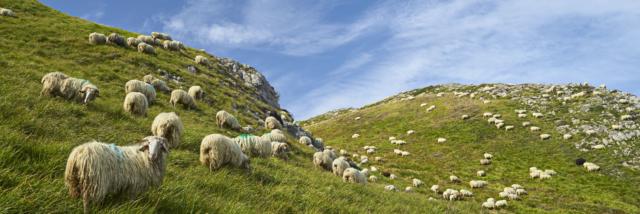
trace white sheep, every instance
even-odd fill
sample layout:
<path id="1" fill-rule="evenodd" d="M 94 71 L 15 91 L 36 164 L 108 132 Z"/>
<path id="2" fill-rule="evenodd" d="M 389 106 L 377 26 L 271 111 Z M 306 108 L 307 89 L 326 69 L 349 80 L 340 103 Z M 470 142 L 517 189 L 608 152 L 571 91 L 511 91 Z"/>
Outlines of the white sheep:
<path id="1" fill-rule="evenodd" d="M 333 150 L 325 149 L 326 150 L 314 153 L 313 158 L 313 162 L 315 166 L 323 168 L 326 170 L 332 170 L 332 165 L 333 161 L 337 158 Z"/>
<path id="2" fill-rule="evenodd" d="M 138 44 L 137 48 L 138 52 L 143 53 L 150 54 L 154 54 L 156 53 L 154 47 L 144 42 L 142 42 Z"/>
<path id="3" fill-rule="evenodd" d="M 489 159 L 483 158 L 485 159 L 481 159 L 480 162 L 481 165 L 487 165 L 491 164 L 491 160 Z"/>
<path id="4" fill-rule="evenodd" d="M 436 107 L 437 106 L 433 105 L 429 107 L 429 109 L 428 107 L 426 111 L 429 112 L 433 111 Z"/>
<path id="5" fill-rule="evenodd" d="M 401 156 L 406 157 L 404 156 L 408 156 L 411 154 L 407 151 L 402 151 L 401 154 Z"/>
<path id="6" fill-rule="evenodd" d="M 350 166 L 346 159 L 343 157 L 339 157 L 335 159 L 332 164 L 332 170 L 333 174 L 339 177 L 341 177 L 343 176 L 343 172 L 348 168 L 350 168 Z"/>
<path id="7" fill-rule="evenodd" d="M 440 138 L 437 139 L 437 142 L 440 143 L 444 143 L 448 140 L 445 138 L 440 137 Z"/>
<path id="8" fill-rule="evenodd" d="M 17 17 L 15 13 L 11 10 L 6 8 L 0 8 L 0 15 L 4 16 L 13 17 Z"/>
<path id="9" fill-rule="evenodd" d="M 200 147 L 200 160 L 201 164 L 207 166 L 211 172 L 212 171 L 216 170 L 227 164 L 237 167 L 246 169 L 250 169 L 250 158 L 244 154 L 238 144 L 234 143 L 232 139 L 226 136 L 219 134 L 212 134 L 203 138 Z"/>
<path id="10" fill-rule="evenodd" d="M 516 194 L 519 195 L 526 195 L 528 194 L 526 190 L 524 189 L 516 189 Z"/>
<path id="11" fill-rule="evenodd" d="M 397 191 L 396 187 L 393 185 L 386 185 L 384 188 L 385 191 Z"/>
<path id="12" fill-rule="evenodd" d="M 467 197 L 471 197 L 473 196 L 473 192 L 470 191 L 465 189 L 462 189 L 459 191 L 462 196 Z"/>
<path id="13" fill-rule="evenodd" d="M 493 115 L 493 113 L 489 112 L 485 112 L 484 114 L 483 112 L 483 117 L 492 117 Z"/>
<path id="14" fill-rule="evenodd" d="M 408 185 L 405 189 L 406 194 L 407 193 L 411 193 L 415 191 L 414 190 L 413 187 L 409 186 Z"/>
<path id="15" fill-rule="evenodd" d="M 568 140 L 572 138 L 573 136 L 570 134 L 564 134 L 563 137 L 563 139 Z"/>
<path id="16" fill-rule="evenodd" d="M 373 175 L 370 175 L 368 180 L 371 182 L 376 182 L 378 179 L 378 177 Z"/>
<path id="17" fill-rule="evenodd" d="M 72 100 L 86 104 L 93 100 L 97 97 L 99 97 L 99 92 L 98 88 L 87 80 L 74 78 L 69 76 L 68 78 L 64 79 L 63 83 L 60 89 L 61 94 L 68 100 Z"/>
<path id="18" fill-rule="evenodd" d="M 157 32 L 152 32 L 151 35 L 151 37 L 155 39 L 166 40 L 172 40 L 171 36 L 167 35 L 169 34 Z"/>
<path id="19" fill-rule="evenodd" d="M 281 142 L 271 142 L 271 146 L 272 156 L 280 158 L 284 160 L 288 160 L 287 152 L 288 154 L 290 151 L 289 145 L 287 143 Z"/>
<path id="20" fill-rule="evenodd" d="M 118 45 L 119 46 L 123 46 L 123 47 L 127 45 L 125 38 L 120 35 L 116 33 L 112 33 L 106 38 L 106 42 L 110 44 Z"/>
<path id="21" fill-rule="evenodd" d="M 199 55 L 197 55 L 194 60 L 197 64 L 199 64 L 207 66 L 209 65 L 209 61 L 206 57 Z"/>
<path id="22" fill-rule="evenodd" d="M 355 139 L 360 137 L 360 135 L 356 133 L 357 134 L 353 134 L 352 137 L 352 139 Z"/>
<path id="23" fill-rule="evenodd" d="M 370 167 L 372 172 L 376 172 L 379 171 L 377 167 L 373 166 Z"/>
<path id="24" fill-rule="evenodd" d="M 127 38 L 127 44 L 128 46 L 137 48 L 138 46 L 142 41 L 137 38 L 132 37 L 128 37 L 130 38 Z"/>
<path id="25" fill-rule="evenodd" d="M 623 115 L 619 118 L 622 120 L 632 120 L 633 118 L 633 116 L 629 115 Z"/>
<path id="26" fill-rule="evenodd" d="M 344 182 L 356 183 L 361 184 L 365 184 L 367 183 L 367 179 L 361 172 L 354 168 L 347 168 L 343 173 L 343 177 L 342 177 Z"/>
<path id="27" fill-rule="evenodd" d="M 526 122 L 522 122 L 522 126 L 524 127 L 527 127 L 531 125 L 531 122 L 525 121 Z"/>
<path id="28" fill-rule="evenodd" d="M 546 140 L 551 138 L 551 135 L 549 134 L 541 134 L 540 137 L 541 140 Z"/>
<path id="29" fill-rule="evenodd" d="M 172 91 L 163 80 L 158 79 L 154 79 L 151 83 L 151 84 L 156 90 L 167 93 Z"/>
<path id="30" fill-rule="evenodd" d="M 470 118 L 469 115 L 465 115 L 467 114 L 461 116 L 462 121 L 463 120 L 466 120 Z"/>
<path id="31" fill-rule="evenodd" d="M 374 158 L 375 161 L 380 163 L 385 161 L 384 160 L 382 157 L 377 156 L 375 157 Z"/>
<path id="32" fill-rule="evenodd" d="M 145 95 L 139 92 L 129 92 L 125 97 L 123 104 L 124 111 L 130 113 L 137 115 L 142 115 L 146 116 L 147 112 L 148 104 L 147 99 Z"/>
<path id="33" fill-rule="evenodd" d="M 453 175 L 452 174 L 449 178 L 450 181 L 454 183 L 456 183 L 460 182 L 460 180 L 457 176 Z"/>
<path id="34" fill-rule="evenodd" d="M 488 183 L 488 182 L 481 180 L 473 180 L 469 182 L 471 188 L 481 188 L 487 185 Z"/>
<path id="35" fill-rule="evenodd" d="M 489 153 L 484 153 L 483 155 L 485 159 L 492 159 L 493 157 L 493 155 Z"/>
<path id="36" fill-rule="evenodd" d="M 168 152 L 165 138 L 150 136 L 144 138 L 140 144 L 125 146 L 117 146 L 113 144 L 107 144 L 94 141 L 80 145 L 74 148 L 68 158 L 64 175 L 65 185 L 68 189 L 71 196 L 77 198 L 82 197 L 85 213 L 90 213 L 90 203 L 100 204 L 109 195 L 123 195 L 132 197 L 144 192 L 150 188 L 160 186 L 164 177 Z"/>
<path id="37" fill-rule="evenodd" d="M 437 194 L 438 192 L 439 194 L 439 185 L 432 185 L 430 189 L 432 191 Z"/>
<path id="38" fill-rule="evenodd" d="M 424 184 L 421 180 L 415 178 L 413 179 L 412 180 L 412 184 L 414 187 L 418 187 Z"/>
<path id="39" fill-rule="evenodd" d="M 174 51 L 178 51 L 184 47 L 184 46 L 181 42 L 177 41 L 173 41 L 165 40 L 162 44 L 163 48 L 169 50 Z"/>
<path id="40" fill-rule="evenodd" d="M 126 82 L 125 87 L 125 94 L 128 94 L 132 92 L 139 92 L 145 95 L 149 103 L 153 103 L 155 101 L 156 97 L 156 93 L 155 89 L 152 85 L 139 80 L 130 80 Z"/>
<path id="41" fill-rule="evenodd" d="M 95 32 L 94 32 L 89 35 L 89 42 L 92 44 L 97 45 L 101 45 L 106 44 L 107 40 L 106 36 L 103 34 Z"/>
<path id="42" fill-rule="evenodd" d="M 542 118 L 544 115 L 541 113 L 535 112 L 531 114 L 533 115 L 532 116 L 536 118 Z"/>
<path id="43" fill-rule="evenodd" d="M 174 112 L 164 112 L 159 114 L 155 117 L 151 127 L 151 131 L 154 136 L 164 137 L 167 140 L 169 148 L 175 148 L 180 144 L 181 140 L 181 136 L 183 132 L 184 127 L 178 115 Z"/>
<path id="44" fill-rule="evenodd" d="M 486 208 L 491 209 L 495 208 L 495 202 L 493 201 L 487 201 L 482 203 L 482 207 Z"/>
<path id="45" fill-rule="evenodd" d="M 477 176 L 482 177 L 486 176 L 486 172 L 484 170 L 480 170 L 478 171 L 477 172 Z"/>
<path id="46" fill-rule="evenodd" d="M 256 136 L 248 134 L 242 134 L 234 138 L 233 137 L 233 142 L 239 145 L 243 153 L 244 153 L 252 157 L 259 157 L 266 158 L 272 156 L 271 146 L 271 142 L 261 137 Z"/>
<path id="47" fill-rule="evenodd" d="M 506 132 L 507 131 L 512 130 L 515 128 L 513 125 L 508 125 L 506 126 L 505 127 Z"/>
<path id="48" fill-rule="evenodd" d="M 41 91 L 41 96 L 53 96 L 51 97 L 59 96 L 63 96 L 62 91 L 61 89 L 65 79 L 69 78 L 68 77 L 67 75 L 61 72 L 52 72 L 44 75 L 42 79 L 41 80 L 42 85 L 43 83 L 43 87 Z"/>
<path id="49" fill-rule="evenodd" d="M 495 207 L 498 208 L 504 207 L 507 206 L 507 201 L 505 200 L 499 200 L 495 202 Z"/>
<path id="50" fill-rule="evenodd" d="M 407 135 L 410 135 L 415 133 L 415 130 L 408 130 L 407 133 Z"/>
<path id="51" fill-rule="evenodd" d="M 286 142 L 287 140 L 286 135 L 281 131 L 277 129 L 275 129 L 267 133 L 266 133 L 261 137 L 271 142 Z"/>
<path id="52" fill-rule="evenodd" d="M 159 40 L 156 39 L 151 36 L 145 35 L 140 35 L 136 38 L 141 42 L 138 44 L 144 43 L 150 45 L 159 45 Z"/>
<path id="53" fill-rule="evenodd" d="M 205 94 L 201 87 L 196 85 L 197 86 L 191 86 L 188 91 L 188 94 L 195 100 L 200 100 L 204 98 L 204 94 Z"/>
<path id="54" fill-rule="evenodd" d="M 312 143 L 311 137 L 310 139 L 308 136 L 301 136 L 299 139 L 299 143 L 305 145 L 311 145 Z"/>
<path id="55" fill-rule="evenodd" d="M 520 118 L 526 118 L 527 116 L 527 114 L 518 114 L 517 117 Z"/>
<path id="56" fill-rule="evenodd" d="M 585 162 L 583 165 L 583 167 L 587 169 L 588 172 L 594 171 L 598 171 L 600 168 L 599 166 L 591 162 Z"/>
<path id="57" fill-rule="evenodd" d="M 398 177 L 394 174 L 390 174 L 389 179 L 394 180 Z"/>
<path id="58" fill-rule="evenodd" d="M 191 109 L 196 109 L 197 107 L 194 100 L 191 96 L 189 96 L 187 92 L 181 89 L 176 89 L 171 92 L 170 103 L 174 108 L 178 104 L 182 104 L 184 108 Z M 238 129 L 240 128 L 239 126 Z"/>
<path id="59" fill-rule="evenodd" d="M 531 126 L 530 129 L 530 131 L 537 132 L 535 131 L 539 131 L 542 129 L 539 127 L 535 126 Z"/>
<path id="60" fill-rule="evenodd" d="M 269 130 L 275 129 L 279 129 L 282 128 L 282 124 L 274 117 L 270 116 L 265 119 L 265 128 Z"/>

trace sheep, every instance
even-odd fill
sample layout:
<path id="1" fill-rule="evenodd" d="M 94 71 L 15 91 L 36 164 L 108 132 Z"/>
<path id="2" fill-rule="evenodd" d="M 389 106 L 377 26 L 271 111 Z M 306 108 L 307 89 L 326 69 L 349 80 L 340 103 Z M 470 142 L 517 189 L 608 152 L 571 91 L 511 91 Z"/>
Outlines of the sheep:
<path id="1" fill-rule="evenodd" d="M 404 192 L 409 193 L 415 192 L 414 191 L 413 187 L 409 186 L 406 187 Z"/>
<path id="2" fill-rule="evenodd" d="M 593 163 L 589 162 L 585 162 L 583 165 L 583 167 L 587 169 L 588 172 L 594 171 L 598 171 L 600 168 L 599 166 Z"/>
<path id="3" fill-rule="evenodd" d="M 44 75 L 42 79 L 41 80 L 42 85 L 43 83 L 43 87 L 41 91 L 41 96 L 51 96 L 53 97 L 58 96 L 62 96 L 61 89 L 65 79 L 69 78 L 68 77 L 67 75 L 61 72 L 52 72 Z"/>
<path id="4" fill-rule="evenodd" d="M 420 107 L 424 107 L 428 104 L 426 103 L 422 103 L 421 102 Z"/>
<path id="5" fill-rule="evenodd" d="M 231 114 L 223 110 L 216 112 L 216 118 L 217 124 L 219 128 L 227 127 L 236 130 L 241 128 L 241 127 L 237 119 Z"/>
<path id="6" fill-rule="evenodd" d="M 275 129 L 270 132 L 263 135 L 261 136 L 265 139 L 271 142 L 286 142 L 287 140 L 286 136 L 280 130 L 276 129 Z"/>
<path id="7" fill-rule="evenodd" d="M 514 193 L 513 194 L 509 193 L 508 195 L 507 193 L 507 198 L 510 200 L 519 200 L 521 199 L 520 196 Z"/>
<path id="8" fill-rule="evenodd" d="M 487 185 L 488 183 L 486 181 L 480 180 L 473 180 L 469 182 L 471 188 L 481 188 Z"/>
<path id="9" fill-rule="evenodd" d="M 383 161 L 385 160 L 381 157 L 378 156 L 374 157 L 374 160 L 379 163 L 385 162 Z"/>
<path id="10" fill-rule="evenodd" d="M 361 119 L 361 117 L 355 117 L 354 120 L 356 120 L 356 121 Z"/>
<path id="11" fill-rule="evenodd" d="M 465 115 L 467 114 L 461 116 L 462 121 L 463 120 L 465 120 L 469 119 L 469 115 Z"/>
<path id="12" fill-rule="evenodd" d="M 368 157 L 366 156 L 360 156 L 360 163 L 363 164 L 368 163 Z"/>
<path id="13" fill-rule="evenodd" d="M 396 137 L 392 136 L 390 136 L 389 139 L 389 141 L 395 141 L 396 139 Z"/>
<path id="14" fill-rule="evenodd" d="M 199 64 L 207 66 L 209 65 L 209 61 L 206 57 L 199 55 L 197 55 L 194 60 L 197 64 Z"/>
<path id="15" fill-rule="evenodd" d="M 483 112 L 483 117 L 492 117 L 493 115 L 493 113 L 489 112 L 485 112 L 484 114 Z"/>
<path id="16" fill-rule="evenodd" d="M 451 189 L 447 189 L 442 195 L 445 200 L 450 200 L 450 201 L 462 199 L 462 196 L 458 190 Z"/>
<path id="17" fill-rule="evenodd" d="M 343 175 L 343 181 L 346 182 L 362 184 L 366 184 L 367 183 L 367 179 L 361 172 L 354 168 L 348 168 L 344 170 Z"/>
<path id="18" fill-rule="evenodd" d="M 155 117 L 151 127 L 151 131 L 154 136 L 164 137 L 167 140 L 169 148 L 175 148 L 180 144 L 181 140 L 181 136 L 183 133 L 183 123 L 175 112 L 164 112 L 159 114 Z"/>
<path id="19" fill-rule="evenodd" d="M 138 44 L 143 43 L 150 45 L 158 45 L 158 40 L 153 38 L 153 37 L 145 35 L 140 35 L 136 38 L 141 42 Z"/>
<path id="20" fill-rule="evenodd" d="M 515 129 L 514 128 L 514 126 L 512 125 L 509 125 L 505 126 L 505 128 L 506 132 L 507 131 Z"/>
<path id="21" fill-rule="evenodd" d="M 487 119 L 487 122 L 490 124 L 495 124 L 497 119 L 492 117 L 492 118 Z"/>
<path id="22" fill-rule="evenodd" d="M 89 35 L 89 42 L 92 44 L 97 45 L 101 45 L 106 44 L 107 40 L 106 36 L 103 34 L 95 32 L 94 32 Z"/>
<path id="23" fill-rule="evenodd" d="M 369 175 L 369 169 L 365 168 L 361 170 L 361 173 L 366 177 L 370 176 Z"/>
<path id="24" fill-rule="evenodd" d="M 494 118 L 498 119 L 502 117 L 502 115 L 500 114 L 494 114 L 493 117 Z"/>
<path id="25" fill-rule="evenodd" d="M 191 109 L 196 109 L 197 107 L 192 97 L 188 95 L 189 94 L 185 91 L 181 89 L 176 89 L 171 92 L 170 104 L 175 108 L 176 104 L 182 104 L 184 108 Z M 238 125 L 237 130 L 241 127 Z"/>
<path id="26" fill-rule="evenodd" d="M 429 112 L 433 111 L 436 107 L 435 105 L 431 105 L 429 108 L 428 107 L 426 111 Z"/>
<path id="27" fill-rule="evenodd" d="M 237 137 L 233 138 L 233 142 L 239 145 L 243 153 L 244 153 L 252 157 L 259 157 L 266 158 L 272 155 L 271 147 L 271 142 L 261 137 L 256 136 L 248 134 L 242 134 Z"/>
<path id="28" fill-rule="evenodd" d="M 156 92 L 153 86 L 152 85 L 139 80 L 130 80 L 126 82 L 125 87 L 125 94 L 128 94 L 132 92 L 139 92 L 145 95 L 149 103 L 153 103 L 155 101 L 156 97 Z"/>
<path id="29" fill-rule="evenodd" d="M 378 170 L 378 168 L 374 166 L 371 166 L 371 171 L 373 172 L 377 172 Z"/>
<path id="30" fill-rule="evenodd" d="M 120 35 L 116 33 L 111 33 L 106 39 L 106 41 L 107 43 L 116 45 L 121 46 L 126 46 L 127 44 L 127 40 L 126 42 L 125 38 Z"/>
<path id="31" fill-rule="evenodd" d="M 564 134 L 563 137 L 564 140 L 568 140 L 572 138 L 573 136 L 570 134 Z"/>
<path id="32" fill-rule="evenodd" d="M 6 8 L 0 8 L 0 15 L 4 16 L 13 17 L 17 17 L 15 13 L 11 10 Z"/>
<path id="33" fill-rule="evenodd" d="M 200 86 L 191 86 L 188 91 L 188 94 L 195 100 L 200 100 L 204 98 L 204 92 Z"/>
<path id="34" fill-rule="evenodd" d="M 371 175 L 368 180 L 371 182 L 376 182 L 378 179 L 378 177 L 373 175 Z"/>
<path id="35" fill-rule="evenodd" d="M 520 118 L 526 118 L 527 116 L 527 114 L 518 114 L 517 117 Z"/>
<path id="36" fill-rule="evenodd" d="M 149 74 L 147 76 L 146 74 L 143 78 L 143 82 L 150 84 L 156 79 L 153 75 Z"/>
<path id="37" fill-rule="evenodd" d="M 546 140 L 551 138 L 551 135 L 547 134 L 541 134 L 540 137 L 541 140 Z"/>
<path id="38" fill-rule="evenodd" d="M 452 174 L 449 178 L 450 181 L 454 183 L 456 183 L 460 182 L 460 180 L 457 176 L 453 175 Z"/>
<path id="39" fill-rule="evenodd" d="M 448 140 L 445 138 L 438 138 L 437 141 L 439 143 L 444 143 Z"/>
<path id="40" fill-rule="evenodd" d="M 527 127 L 531 125 L 531 122 L 525 121 L 526 122 L 522 122 L 522 126 L 524 127 Z"/>
<path id="41" fill-rule="evenodd" d="M 541 129 L 541 128 L 536 126 L 532 126 L 531 128 L 530 126 L 530 131 L 534 132 L 542 130 Z"/>
<path id="42" fill-rule="evenodd" d="M 542 118 L 544 115 L 541 113 L 535 112 L 531 114 L 533 115 L 532 116 L 536 118 Z"/>
<path id="43" fill-rule="evenodd" d="M 470 191 L 465 189 L 462 189 L 458 192 L 460 192 L 462 196 L 467 197 L 471 197 L 473 196 L 473 192 Z"/>
<path id="44" fill-rule="evenodd" d="M 99 92 L 98 88 L 87 80 L 74 78 L 73 77 L 69 77 L 64 80 L 60 89 L 61 94 L 68 100 L 73 100 L 87 104 L 92 101 L 97 97 L 99 97 Z"/>
<path id="45" fill-rule="evenodd" d="M 239 145 L 233 142 L 232 138 L 219 134 L 212 134 L 204 137 L 200 146 L 200 159 L 201 164 L 208 167 L 210 171 L 214 171 L 227 164 L 232 166 L 249 170 L 250 168 L 250 160 L 248 156 L 243 153 Z"/>
<path id="46" fill-rule="evenodd" d="M 128 37 L 126 41 L 128 46 L 132 47 L 136 47 L 137 48 L 138 46 L 142 41 L 137 38 L 132 37 Z"/>
<path id="47" fill-rule="evenodd" d="M 386 185 L 384 188 L 385 191 L 397 191 L 396 187 L 393 185 Z"/>
<path id="48" fill-rule="evenodd" d="M 517 190 L 518 189 L 523 189 L 524 187 L 518 184 L 512 184 L 511 186 L 512 188 Z"/>
<path id="49" fill-rule="evenodd" d="M 480 170 L 478 171 L 477 172 L 477 176 L 482 177 L 486 176 L 486 172 L 484 170 Z"/>
<path id="50" fill-rule="evenodd" d="M 164 92 L 170 92 L 171 90 L 163 80 L 158 79 L 154 79 L 151 83 L 151 84 L 156 90 Z"/>
<path id="51" fill-rule="evenodd" d="M 282 126 L 281 123 L 274 117 L 270 116 L 265 119 L 265 128 L 269 130 L 275 129 L 279 129 L 283 127 Z"/>
<path id="52" fill-rule="evenodd" d="M 341 177 L 343 176 L 343 172 L 348 168 L 350 168 L 350 166 L 349 164 L 344 157 L 339 157 L 335 159 L 332 164 L 332 170 L 333 174 L 339 177 Z"/>
<path id="53" fill-rule="evenodd" d="M 289 145 L 287 143 L 281 142 L 271 142 L 271 146 L 272 156 L 280 158 L 284 160 L 288 160 L 287 152 L 288 154 L 290 151 Z"/>
<path id="54" fill-rule="evenodd" d="M 332 164 L 334 160 L 336 157 L 335 153 L 331 150 L 326 149 L 326 150 L 314 153 L 313 158 L 313 162 L 315 166 L 320 167 L 326 170 L 332 170 Z"/>
<path id="55" fill-rule="evenodd" d="M 64 178 L 66 186 L 71 196 L 75 198 L 82 197 L 85 213 L 90 213 L 90 203 L 101 204 L 107 195 L 123 195 L 134 197 L 146 191 L 150 188 L 160 186 L 165 175 L 166 159 L 169 150 L 166 145 L 166 139 L 154 136 L 148 136 L 143 139 L 141 143 L 127 146 L 119 146 L 93 141 L 75 147 L 70 154 L 66 164 Z"/>
<path id="56" fill-rule="evenodd" d="M 402 151 L 401 154 L 402 157 L 408 156 L 411 154 L 407 151 Z"/>
<path id="57" fill-rule="evenodd" d="M 147 99 L 145 95 L 139 92 L 131 92 L 126 95 L 123 105 L 125 112 L 131 113 L 137 115 L 142 115 L 146 116 L 147 112 L 148 104 Z"/>
<path id="58" fill-rule="evenodd" d="M 439 193 L 439 185 L 432 185 L 430 189 L 432 191 L 437 194 Z"/>
<path id="59" fill-rule="evenodd" d="M 144 42 L 140 42 L 137 47 L 138 52 L 143 53 L 150 54 L 154 54 L 156 53 L 154 47 Z"/>
<path id="60" fill-rule="evenodd" d="M 167 40 L 171 41 L 172 40 L 171 36 L 167 35 L 169 34 L 157 32 L 152 32 L 151 35 L 152 38 L 157 39 L 163 40 Z"/>
<path id="61" fill-rule="evenodd" d="M 629 115 L 623 115 L 619 118 L 622 120 L 632 120 L 633 118 L 633 116 Z"/>
<path id="62" fill-rule="evenodd" d="M 398 177 L 394 174 L 390 174 L 389 177 L 389 179 L 393 180 L 397 178 Z"/>
<path id="63" fill-rule="evenodd" d="M 408 130 L 407 133 L 407 135 L 410 135 L 415 133 L 415 130 Z"/>
<path id="64" fill-rule="evenodd" d="M 553 170 L 549 169 L 545 169 L 544 172 L 545 173 L 550 175 L 553 176 L 557 174 L 557 172 Z"/>
<path id="65" fill-rule="evenodd" d="M 487 201 L 482 203 L 482 207 L 486 208 L 491 209 L 495 208 L 495 202 L 493 201 Z"/>
<path id="66" fill-rule="evenodd" d="M 516 194 L 519 195 L 526 195 L 528 194 L 526 190 L 524 189 L 516 189 Z"/>
<path id="67" fill-rule="evenodd" d="M 353 134 L 352 137 L 352 139 L 355 139 L 360 137 L 360 135 L 356 133 L 357 134 Z"/>
<path id="68" fill-rule="evenodd" d="M 412 184 L 414 187 L 418 187 L 424 184 L 421 180 L 415 178 L 413 179 L 412 180 Z"/>
<path id="69" fill-rule="evenodd" d="M 483 155 L 485 159 L 492 159 L 493 157 L 493 155 L 489 153 L 484 153 Z"/>
<path id="70" fill-rule="evenodd" d="M 505 200 L 499 200 L 495 202 L 495 207 L 498 208 L 507 206 L 507 201 Z"/>
<path id="71" fill-rule="evenodd" d="M 491 160 L 489 159 L 483 158 L 485 159 L 481 159 L 480 162 L 481 165 L 487 165 L 491 164 Z"/>
<path id="72" fill-rule="evenodd" d="M 308 136 L 301 136 L 299 139 L 299 143 L 305 145 L 311 145 L 312 143 L 311 137 L 310 139 Z"/>
<path id="73" fill-rule="evenodd" d="M 530 178 L 534 179 L 536 178 L 540 178 L 540 176 L 542 172 L 543 171 L 537 170 L 533 170 L 535 171 L 530 171 Z"/>
<path id="74" fill-rule="evenodd" d="M 516 192 L 516 190 L 514 188 L 510 187 L 506 187 L 503 189 L 503 193 L 504 192 L 508 194 L 515 194 Z"/>

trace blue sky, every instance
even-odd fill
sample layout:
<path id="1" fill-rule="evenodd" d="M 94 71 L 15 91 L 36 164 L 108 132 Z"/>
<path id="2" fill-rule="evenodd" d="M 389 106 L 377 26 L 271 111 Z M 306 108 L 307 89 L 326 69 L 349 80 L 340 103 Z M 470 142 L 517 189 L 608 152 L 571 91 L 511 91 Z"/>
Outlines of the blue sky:
<path id="1" fill-rule="evenodd" d="M 297 119 L 302 119 L 337 108 L 361 106 L 400 92 L 433 84 L 450 83 L 482 83 L 491 82 L 514 83 L 554 83 L 587 82 L 596 85 L 604 83 L 610 88 L 623 90 L 636 94 L 640 94 L 640 0 L 580 0 L 542 1 L 520 0 L 500 1 L 476 0 L 431 1 L 260 0 L 193 0 L 177 1 L 159 0 L 151 1 L 91 0 L 81 1 L 59 0 L 45 0 L 44 3 L 66 13 L 104 24 L 146 34 L 152 31 L 163 31 L 190 46 L 204 49 L 215 55 L 233 58 L 255 67 L 263 73 L 281 95 L 280 104 L 292 112 Z"/>

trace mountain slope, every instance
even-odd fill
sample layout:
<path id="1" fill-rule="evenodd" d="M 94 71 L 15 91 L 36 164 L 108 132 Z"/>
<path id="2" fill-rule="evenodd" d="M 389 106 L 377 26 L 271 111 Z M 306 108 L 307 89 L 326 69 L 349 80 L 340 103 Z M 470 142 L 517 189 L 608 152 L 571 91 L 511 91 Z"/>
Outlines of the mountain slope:
<path id="1" fill-rule="evenodd" d="M 369 187 L 381 190 L 383 185 L 392 184 L 401 189 L 410 185 L 412 177 L 420 179 L 427 185 L 416 189 L 420 197 L 438 199 L 434 204 L 444 204 L 454 209 L 482 210 L 481 203 L 490 197 L 498 199 L 498 193 L 515 183 L 523 185 L 529 194 L 519 201 L 509 201 L 509 206 L 501 211 L 519 213 L 557 212 L 578 213 L 640 213 L 640 195 L 636 188 L 640 182 L 640 173 L 628 165 L 634 156 L 616 155 L 618 150 L 638 149 L 638 136 L 627 139 L 625 143 L 609 144 L 603 149 L 593 149 L 575 148 L 585 140 L 596 137 L 566 130 L 577 130 L 581 126 L 612 123 L 626 124 L 626 131 L 635 133 L 637 126 L 628 125 L 638 120 L 620 121 L 617 116 L 605 117 L 607 111 L 636 115 L 637 97 L 619 92 L 579 85 L 550 86 L 540 85 L 481 85 L 477 86 L 443 85 L 410 91 L 358 109 L 345 109 L 324 114 L 303 122 L 303 127 L 326 140 L 326 144 L 349 152 L 368 156 L 370 160 L 377 156 L 386 159 L 384 163 L 369 162 L 365 167 L 373 166 L 399 176 L 395 181 L 384 178 Z M 473 189 L 474 196 L 461 201 L 449 202 L 442 201 L 440 196 L 430 191 L 431 184 L 439 184 L 440 188 L 469 189 L 469 180 L 485 180 L 489 182 L 487 188 Z M 609 100 L 617 97 L 632 97 L 632 102 L 625 105 L 614 105 L 615 101 L 609 101 L 607 105 L 594 110 L 580 113 L 573 110 L 597 99 Z M 547 180 L 529 179 L 529 167 L 554 170 L 559 174 Z M 483 116 L 486 111 L 501 115 L 506 125 L 515 125 L 513 130 L 498 129 Z M 574 160 L 581 157 L 602 166 L 599 172 L 587 172 L 583 167 L 575 165 Z M 484 166 L 479 163 L 486 151 L 494 156 L 491 165 Z M 532 132 L 520 124 L 526 120 L 541 128 L 541 132 Z M 399 149 L 410 152 L 410 156 L 402 157 L 394 154 L 393 149 Z M 366 155 L 363 146 L 374 146 L 378 148 L 375 153 Z M 518 118 L 515 109 L 528 109 L 526 118 Z M 390 144 L 390 136 L 406 141 L 405 145 Z M 555 98 L 569 96 L 585 91 L 585 95 L 559 101 Z M 457 175 L 462 183 L 449 182 L 449 175 Z M 551 139 L 542 141 L 538 136 L 543 133 L 551 134 Z M 544 112 L 544 118 L 532 118 L 532 112 Z M 565 121 L 578 118 L 584 121 L 578 125 Z M 568 132 L 573 133 L 573 138 L 564 141 L 563 134 Z M 478 170 L 486 170 L 486 178 L 475 175 Z M 436 143 L 439 137 L 448 139 L 446 143 Z M 466 121 L 461 118 L 465 114 L 471 116 Z M 433 111 L 426 111 L 432 105 L 436 106 Z M 360 134 L 358 138 L 352 138 L 352 134 Z M 410 130 L 415 130 L 414 134 L 406 134 Z M 606 136 L 602 131 L 595 135 Z M 601 122 L 607 117 L 608 123 Z M 373 174 L 382 177 L 378 172 Z"/>

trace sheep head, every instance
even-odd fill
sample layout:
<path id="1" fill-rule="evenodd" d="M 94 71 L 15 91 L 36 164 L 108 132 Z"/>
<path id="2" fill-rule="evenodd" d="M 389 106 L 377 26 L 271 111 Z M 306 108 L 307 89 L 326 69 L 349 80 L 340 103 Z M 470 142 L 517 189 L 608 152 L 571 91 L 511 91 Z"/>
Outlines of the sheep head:
<path id="1" fill-rule="evenodd" d="M 241 167 L 244 169 L 249 170 L 251 169 L 250 164 L 250 160 L 248 156 L 244 154 L 241 154 L 242 163 Z"/>
<path id="2" fill-rule="evenodd" d="M 149 136 L 144 138 L 139 150 L 142 151 L 149 150 L 148 155 L 150 160 L 154 161 L 158 159 L 158 157 L 161 157 L 162 152 L 164 152 L 168 153 L 168 149 L 166 145 L 167 144 L 167 140 L 165 138 L 156 136 Z"/>
<path id="3" fill-rule="evenodd" d="M 98 88 L 93 85 L 90 84 L 88 85 L 83 86 L 80 92 L 84 94 L 84 98 L 83 103 L 86 104 L 91 101 L 95 100 L 96 97 L 99 97 L 99 92 Z"/>

